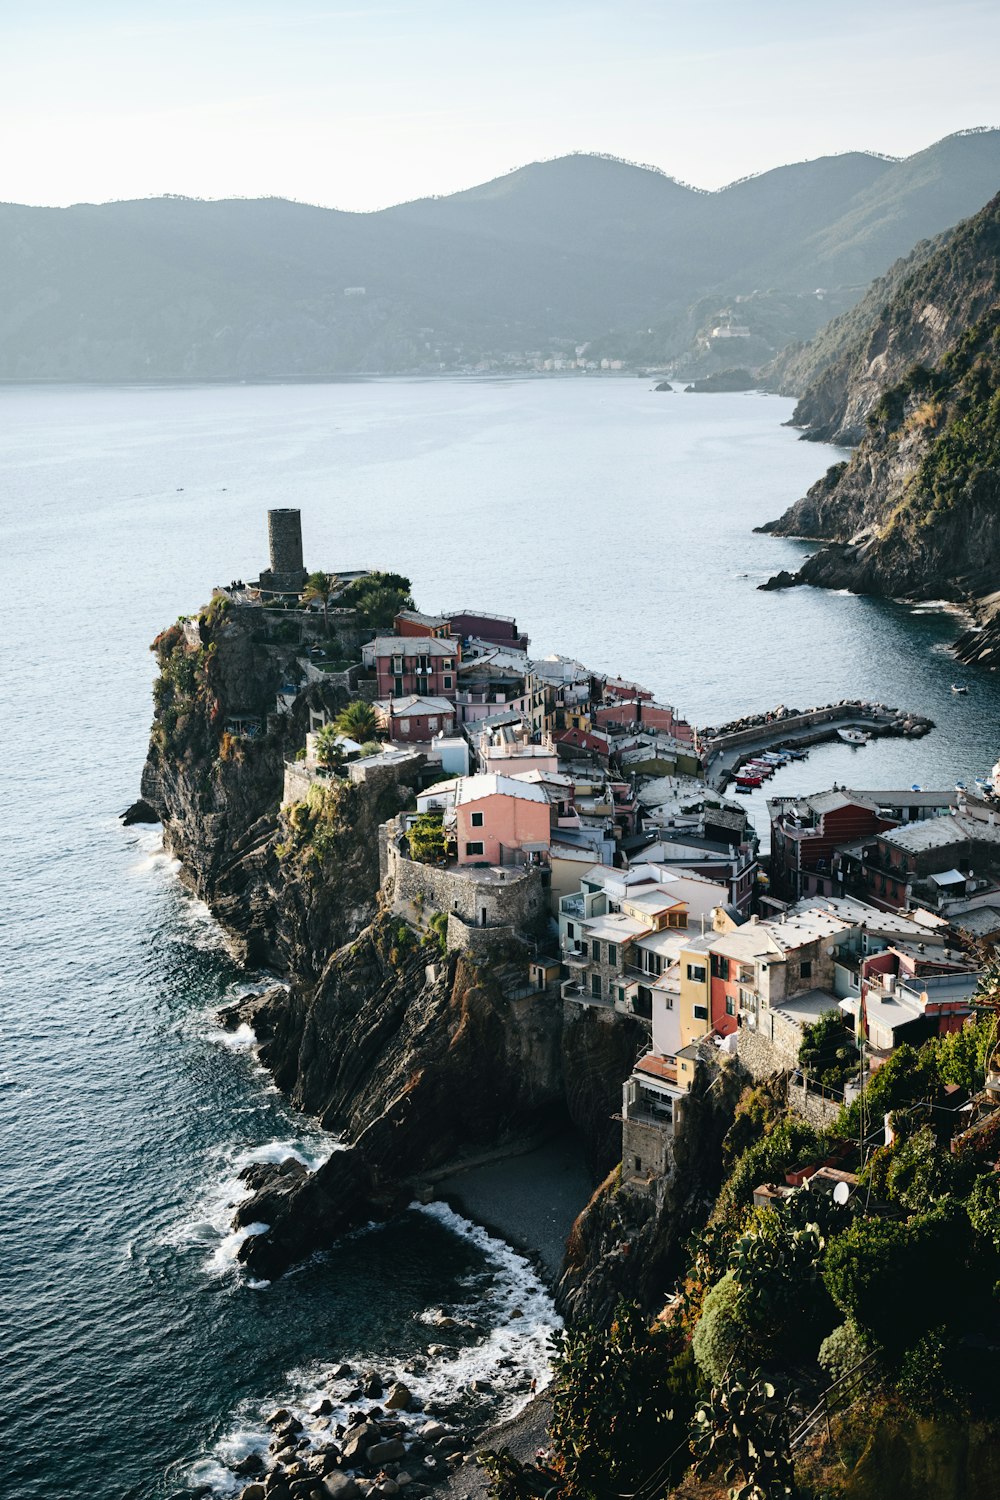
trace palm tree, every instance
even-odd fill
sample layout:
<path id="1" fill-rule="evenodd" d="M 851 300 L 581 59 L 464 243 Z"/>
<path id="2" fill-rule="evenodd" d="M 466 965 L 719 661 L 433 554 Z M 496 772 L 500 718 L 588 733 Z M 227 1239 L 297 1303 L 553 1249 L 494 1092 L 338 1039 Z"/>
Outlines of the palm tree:
<path id="1" fill-rule="evenodd" d="M 340 734 L 335 724 L 326 724 L 318 732 L 316 736 L 316 748 L 317 758 L 321 766 L 329 770 L 337 770 L 343 765 L 345 758 L 345 749 L 340 743 Z"/>
<path id="2" fill-rule="evenodd" d="M 363 700 L 354 700 L 343 709 L 335 721 L 337 730 L 341 733 L 362 744 L 376 739 L 379 726 L 374 710 L 371 704 Z"/>
<path id="3" fill-rule="evenodd" d="M 329 607 L 330 601 L 339 584 L 339 578 L 335 575 L 322 572 L 316 572 L 310 575 L 300 596 L 301 602 L 307 606 L 317 601 L 321 602 L 324 619 L 324 633 L 329 636 Z"/>

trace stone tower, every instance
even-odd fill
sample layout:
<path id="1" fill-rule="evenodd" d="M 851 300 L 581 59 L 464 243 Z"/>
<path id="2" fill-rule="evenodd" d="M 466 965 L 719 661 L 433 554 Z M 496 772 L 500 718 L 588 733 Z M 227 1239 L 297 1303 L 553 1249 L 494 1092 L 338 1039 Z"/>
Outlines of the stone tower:
<path id="1" fill-rule="evenodd" d="M 279 593 L 299 593 L 304 586 L 308 575 L 303 563 L 303 553 L 300 510 L 291 508 L 276 508 L 268 511 L 268 527 L 270 567 L 261 573 L 259 587 L 266 592 Z"/>

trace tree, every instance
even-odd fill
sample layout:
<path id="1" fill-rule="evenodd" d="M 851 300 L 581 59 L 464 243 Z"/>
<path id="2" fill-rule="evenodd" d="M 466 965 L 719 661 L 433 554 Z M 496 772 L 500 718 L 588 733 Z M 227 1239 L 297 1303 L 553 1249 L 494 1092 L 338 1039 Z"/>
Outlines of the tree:
<path id="1" fill-rule="evenodd" d="M 371 704 L 363 700 L 354 700 L 343 709 L 335 721 L 336 727 L 340 733 L 362 744 L 376 739 L 379 728 L 375 712 Z"/>
<path id="2" fill-rule="evenodd" d="M 709 1397 L 697 1406 L 691 1428 L 691 1443 L 695 1456 L 695 1473 L 706 1479 L 723 1466 L 731 1500 L 777 1500 L 794 1494 L 794 1469 L 790 1448 L 786 1401 L 778 1397 L 774 1386 L 763 1380 L 759 1369 L 748 1375 L 737 1369 L 713 1387 Z"/>
<path id="3" fill-rule="evenodd" d="M 318 571 L 310 574 L 300 597 L 303 604 L 309 605 L 317 601 L 321 603 L 324 621 L 324 634 L 329 635 L 329 607 L 331 599 L 339 584 L 339 579 L 334 575 Z"/>
<path id="4" fill-rule="evenodd" d="M 832 1009 L 821 1014 L 815 1022 L 804 1028 L 803 1037 L 799 1052 L 799 1066 L 827 1088 L 842 1090 L 846 1081 L 857 1069 L 859 1053 L 842 1012 Z"/>
<path id="5" fill-rule="evenodd" d="M 414 604 L 410 592 L 410 580 L 398 573 L 374 572 L 349 584 L 342 592 L 340 598 L 341 605 L 357 610 L 359 623 L 375 629 L 381 629 L 391 626 L 400 609 L 413 608 Z"/>
<path id="6" fill-rule="evenodd" d="M 335 724 L 326 724 L 316 734 L 316 752 L 320 765 L 328 769 L 337 769 L 343 765 L 345 758 L 345 751 L 340 741 L 340 732 Z"/>
<path id="7" fill-rule="evenodd" d="M 607 1331 L 577 1326 L 557 1336 L 551 1434 L 565 1495 L 582 1497 L 632 1491 L 646 1482 L 683 1439 L 696 1395 L 691 1355 L 681 1349 L 678 1333 L 658 1323 L 650 1327 L 637 1304 L 621 1302 Z"/>
<path id="8" fill-rule="evenodd" d="M 823 1278 L 835 1303 L 853 1321 L 863 1335 L 868 1334 L 888 1352 L 898 1354 L 915 1343 L 930 1327 L 940 1322 L 943 1313 L 961 1318 L 961 1306 L 971 1288 L 965 1275 L 971 1228 L 964 1207 L 946 1199 L 927 1213 L 915 1216 L 904 1223 L 882 1219 L 858 1219 L 827 1248 Z"/>

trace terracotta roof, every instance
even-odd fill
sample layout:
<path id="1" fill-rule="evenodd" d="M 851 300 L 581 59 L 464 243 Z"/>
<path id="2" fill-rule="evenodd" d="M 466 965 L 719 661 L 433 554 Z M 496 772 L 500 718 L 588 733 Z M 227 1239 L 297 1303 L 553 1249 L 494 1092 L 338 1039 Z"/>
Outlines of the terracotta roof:
<path id="1" fill-rule="evenodd" d="M 669 1063 L 663 1058 L 650 1053 L 642 1057 L 635 1065 L 634 1072 L 645 1073 L 669 1083 L 676 1084 L 677 1080 L 677 1071 L 675 1063 Z"/>

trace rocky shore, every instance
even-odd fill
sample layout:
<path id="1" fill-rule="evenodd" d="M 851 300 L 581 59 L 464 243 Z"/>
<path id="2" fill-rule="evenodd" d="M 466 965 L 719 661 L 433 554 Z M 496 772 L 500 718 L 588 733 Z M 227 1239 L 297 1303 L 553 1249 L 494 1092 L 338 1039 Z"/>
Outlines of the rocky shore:
<path id="1" fill-rule="evenodd" d="M 400 1370 L 360 1370 L 348 1364 L 332 1365 L 325 1374 L 322 1393 L 309 1408 L 279 1407 L 264 1420 L 272 1435 L 265 1450 L 254 1449 L 232 1463 L 231 1474 L 243 1484 L 239 1500 L 361 1500 L 402 1495 L 417 1500 L 445 1487 L 458 1469 L 475 1462 L 476 1438 L 489 1428 L 495 1387 L 488 1380 L 474 1379 L 447 1400 L 422 1400 L 416 1392 L 426 1361 L 416 1360 Z M 443 1336 L 460 1325 L 443 1309 L 436 1320 Z M 445 1343 L 429 1346 L 428 1357 L 446 1358 L 458 1353 Z M 525 1396 L 531 1396 L 532 1379 L 521 1376 Z M 451 1492 L 464 1493 L 460 1483 Z"/>

